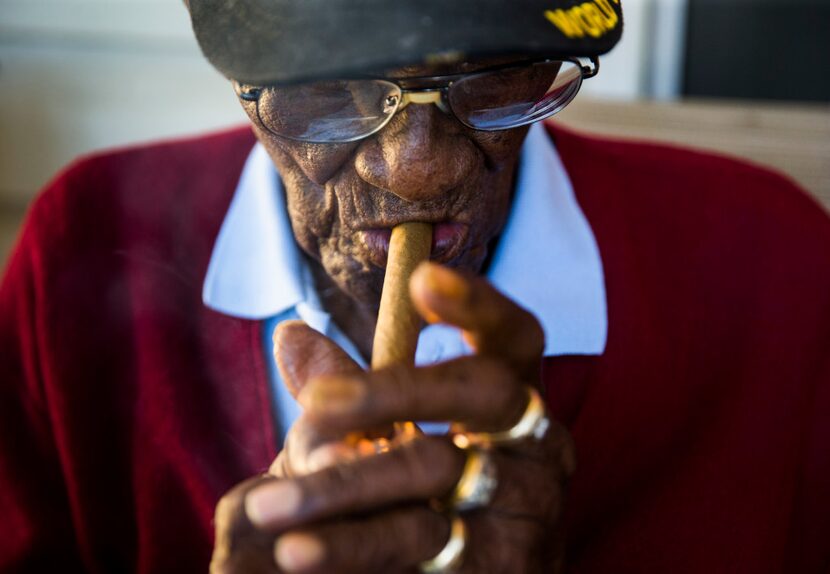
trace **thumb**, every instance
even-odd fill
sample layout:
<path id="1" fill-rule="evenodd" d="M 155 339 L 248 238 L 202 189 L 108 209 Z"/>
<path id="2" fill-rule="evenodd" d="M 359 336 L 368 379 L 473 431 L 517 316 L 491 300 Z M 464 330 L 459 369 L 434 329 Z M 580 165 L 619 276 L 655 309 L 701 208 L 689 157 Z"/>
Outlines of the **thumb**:
<path id="1" fill-rule="evenodd" d="M 341 374 L 347 375 L 359 373 L 364 370 L 342 350 L 336 343 L 298 319 L 279 323 L 273 334 L 273 350 L 280 376 L 284 383 L 295 399 L 308 381 L 318 376 Z"/>

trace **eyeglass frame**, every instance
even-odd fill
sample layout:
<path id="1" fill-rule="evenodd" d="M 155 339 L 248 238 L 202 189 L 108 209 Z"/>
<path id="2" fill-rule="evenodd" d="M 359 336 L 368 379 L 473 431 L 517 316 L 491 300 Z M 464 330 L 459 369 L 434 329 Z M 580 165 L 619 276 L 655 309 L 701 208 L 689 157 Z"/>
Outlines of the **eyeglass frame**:
<path id="1" fill-rule="evenodd" d="M 465 73 L 429 76 L 421 76 L 401 78 L 391 78 L 379 76 L 360 76 L 341 78 L 332 78 L 332 80 L 382 80 L 394 85 L 401 91 L 401 98 L 393 112 L 377 127 L 366 134 L 343 140 L 332 141 L 303 139 L 274 132 L 262 119 L 259 109 L 259 99 L 263 90 L 270 88 L 289 87 L 291 84 L 259 86 L 232 81 L 235 93 L 243 101 L 256 103 L 257 118 L 267 131 L 278 137 L 300 142 L 333 144 L 340 143 L 351 143 L 365 139 L 377 133 L 385 127 L 397 113 L 411 104 L 434 104 L 444 113 L 450 115 L 465 126 L 478 131 L 490 132 L 516 128 L 549 118 L 563 109 L 575 98 L 584 80 L 592 78 L 599 73 L 600 64 L 597 56 L 588 57 L 590 65 L 586 65 L 578 58 L 548 58 L 513 62 Z M 570 62 L 577 65 L 581 73 L 579 86 L 567 102 L 543 117 L 539 118 L 529 119 L 509 128 L 481 128 L 469 125 L 456 114 L 449 102 L 449 89 L 455 81 L 506 69 L 553 62 Z M 412 83 L 427 83 L 442 82 L 442 84 L 428 87 L 403 87 Z M 243 86 L 252 88 L 248 91 L 244 91 Z"/>

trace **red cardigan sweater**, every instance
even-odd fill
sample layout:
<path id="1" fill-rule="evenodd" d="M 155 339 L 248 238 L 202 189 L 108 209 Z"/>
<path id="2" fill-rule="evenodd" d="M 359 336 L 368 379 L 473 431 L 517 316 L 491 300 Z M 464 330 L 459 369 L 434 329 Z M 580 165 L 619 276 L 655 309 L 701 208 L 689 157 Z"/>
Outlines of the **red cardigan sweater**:
<path id="1" fill-rule="evenodd" d="M 551 133 L 598 241 L 607 280 L 609 343 L 603 356 L 549 358 L 544 368 L 551 409 L 573 432 L 580 460 L 565 510 L 570 572 L 598 572 L 823 572 L 830 562 L 830 219 L 786 179 L 747 164 L 672 148 L 592 139 L 551 127 Z M 81 160 L 59 175 L 33 205 L 0 289 L 0 572 L 205 572 L 211 551 L 213 508 L 219 497 L 236 482 L 264 470 L 277 452 L 259 323 L 221 315 L 202 306 L 200 292 L 213 243 L 254 139 L 247 128 L 203 138 L 118 151 Z"/>

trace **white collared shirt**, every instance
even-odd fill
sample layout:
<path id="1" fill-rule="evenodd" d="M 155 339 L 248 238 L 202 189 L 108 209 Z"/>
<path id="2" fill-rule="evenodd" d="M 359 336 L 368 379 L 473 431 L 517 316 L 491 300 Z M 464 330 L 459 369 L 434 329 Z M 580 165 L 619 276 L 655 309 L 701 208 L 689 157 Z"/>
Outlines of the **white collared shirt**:
<path id="1" fill-rule="evenodd" d="M 604 352 L 608 326 L 605 288 L 602 263 L 594 235 L 576 199 L 570 181 L 553 144 L 541 123 L 532 126 L 524 143 L 512 208 L 486 275 L 493 285 L 539 318 L 546 336 L 545 355 L 596 355 Z M 282 184 L 266 151 L 257 143 L 248 157 L 227 214 L 215 243 L 203 288 L 203 302 L 210 308 L 232 316 L 264 320 L 263 342 L 271 367 L 275 414 L 283 435 L 299 412 L 299 407 L 281 383 L 271 353 L 271 333 L 280 321 L 300 317 L 312 327 L 332 338 L 360 363 L 365 365 L 353 343 L 339 330 L 319 302 L 310 274 L 294 239 L 286 209 Z M 457 329 L 442 325 L 429 325 L 420 334 L 416 363 L 427 364 L 451 359 L 469 352 Z"/>

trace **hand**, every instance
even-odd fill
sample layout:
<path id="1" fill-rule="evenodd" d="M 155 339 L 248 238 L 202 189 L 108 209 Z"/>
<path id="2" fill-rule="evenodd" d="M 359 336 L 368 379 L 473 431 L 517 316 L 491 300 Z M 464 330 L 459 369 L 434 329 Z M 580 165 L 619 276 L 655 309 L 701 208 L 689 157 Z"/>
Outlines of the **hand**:
<path id="1" fill-rule="evenodd" d="M 482 280 L 426 263 L 414 273 L 410 290 L 417 307 L 426 320 L 459 326 L 476 355 L 424 368 L 394 368 L 369 373 L 361 371 L 333 343 L 300 324 L 285 325 L 276 336 L 281 373 L 306 410 L 290 433 L 288 444 L 272 469 L 275 476 L 256 477 L 232 489 L 217 506 L 217 540 L 212 567 L 213 572 L 417 572 L 417 565 L 438 553 L 447 541 L 450 523 L 431 501 L 444 499 L 460 479 L 467 456 L 446 437 L 421 437 L 396 444 L 385 454 L 370 454 L 363 444 L 348 440 L 356 432 L 377 434 L 397 420 L 455 421 L 471 431 L 498 431 L 514 426 L 527 405 L 526 384 L 537 386 L 544 338 L 537 321 Z M 574 468 L 572 443 L 565 429 L 554 423 L 543 438 L 495 448 L 492 453 L 499 483 L 490 505 L 462 514 L 469 533 L 461 573 L 552 572 L 561 558 L 558 525 L 565 481 Z"/>

